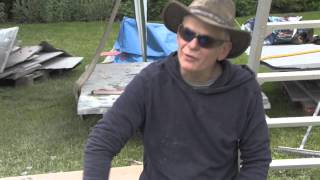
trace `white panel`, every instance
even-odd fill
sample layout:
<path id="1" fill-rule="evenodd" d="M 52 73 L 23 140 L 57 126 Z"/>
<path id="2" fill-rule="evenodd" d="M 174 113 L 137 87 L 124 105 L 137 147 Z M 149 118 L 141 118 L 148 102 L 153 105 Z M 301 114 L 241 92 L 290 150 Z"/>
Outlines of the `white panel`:
<path id="1" fill-rule="evenodd" d="M 266 118 L 267 123 L 269 128 L 275 128 L 290 127 L 294 127 L 313 126 L 320 126 L 320 116 L 307 116 L 303 117 L 291 117 L 273 118 Z"/>
<path id="2" fill-rule="evenodd" d="M 292 22 L 268 22 L 267 24 L 268 26 L 267 31 L 265 35 L 271 34 L 270 33 L 274 30 L 287 29 L 304 28 L 315 28 L 320 27 L 320 20 L 302 20 L 304 21 Z"/>
<path id="3" fill-rule="evenodd" d="M 270 168 L 273 169 L 289 169 L 306 168 L 319 168 L 320 166 L 320 158 L 300 158 L 298 159 L 289 159 L 273 160 L 270 165 Z"/>
<path id="4" fill-rule="evenodd" d="M 281 72 L 277 72 L 259 73 L 257 75 L 257 79 L 260 84 L 262 84 L 265 82 L 287 81 L 305 80 L 309 80 L 320 79 L 320 70 L 311 70 L 309 71 L 299 71 Z"/>

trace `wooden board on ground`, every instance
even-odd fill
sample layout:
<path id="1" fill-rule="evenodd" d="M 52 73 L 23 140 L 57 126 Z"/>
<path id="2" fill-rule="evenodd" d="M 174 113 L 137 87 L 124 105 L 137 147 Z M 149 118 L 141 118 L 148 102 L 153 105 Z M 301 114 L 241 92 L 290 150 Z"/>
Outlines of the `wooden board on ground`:
<path id="1" fill-rule="evenodd" d="M 0 180 L 82 180 L 82 171 L 73 171 L 71 172 L 65 172 L 55 173 L 43 174 L 26 176 L 10 177 L 4 178 L 0 178 Z M 139 165 L 135 166 L 119 167 L 113 168 L 111 169 L 110 174 L 109 180 L 138 180 L 143 168 L 143 166 L 142 165 Z"/>
<path id="2" fill-rule="evenodd" d="M 114 101 L 120 96 L 119 93 L 115 93 L 118 91 L 122 91 L 126 86 L 133 78 L 137 74 L 145 67 L 151 63 L 149 62 L 141 62 L 137 63 L 132 63 L 118 64 L 114 63 L 110 64 L 97 64 L 95 69 L 89 78 L 85 83 L 81 89 L 81 93 L 79 98 L 78 103 L 77 111 L 79 115 L 94 114 L 102 114 L 107 111 L 107 109 L 111 107 Z M 109 93 L 104 95 L 102 94 L 98 95 L 92 92 L 97 92 L 97 90 L 107 92 L 116 92 L 112 94 Z"/>
<path id="3" fill-rule="evenodd" d="M 286 82 L 284 82 L 282 83 L 290 98 L 293 102 L 312 102 L 312 99 L 300 88 L 293 82 L 292 81 L 288 82 L 290 81 Z M 314 80 L 310 81 L 300 81 L 300 84 L 311 94 L 316 98 L 317 98 L 319 102 L 320 98 L 320 81 L 318 80 Z"/>
<path id="4" fill-rule="evenodd" d="M 48 69 L 52 70 L 63 69 L 71 69 L 75 67 L 79 64 L 80 64 L 83 58 L 84 57 L 57 57 L 42 65 L 44 66 L 40 69 Z"/>
<path id="5" fill-rule="evenodd" d="M 7 62 L 6 67 L 7 68 L 11 67 L 15 65 L 23 62 L 26 61 L 35 54 L 41 51 L 42 47 L 40 46 L 27 46 L 29 47 L 24 47 L 15 52 L 11 54 L 10 55 Z"/>
<path id="6" fill-rule="evenodd" d="M 40 53 L 39 52 L 38 57 L 36 57 L 33 61 L 38 63 L 40 64 L 44 63 L 49 60 L 51 60 L 51 59 L 63 54 L 65 52 L 59 51 L 55 52 L 48 52 Z"/>

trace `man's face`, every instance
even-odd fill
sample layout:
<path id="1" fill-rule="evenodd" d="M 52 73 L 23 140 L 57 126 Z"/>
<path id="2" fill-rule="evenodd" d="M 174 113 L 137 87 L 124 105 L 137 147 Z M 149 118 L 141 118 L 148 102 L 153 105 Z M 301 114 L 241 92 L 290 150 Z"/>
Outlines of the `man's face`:
<path id="1" fill-rule="evenodd" d="M 178 32 L 177 35 L 178 51 L 178 55 L 180 66 L 181 73 L 198 73 L 211 71 L 215 65 L 217 60 L 222 60 L 226 57 L 230 50 L 231 46 L 230 42 L 223 42 L 216 46 L 210 47 L 203 47 L 197 38 L 193 38 L 190 42 L 181 37 L 183 35 Z M 228 37 L 226 32 L 220 29 L 213 27 L 202 22 L 191 16 L 189 16 L 184 19 L 182 27 L 186 29 L 192 33 L 195 32 L 196 34 L 209 36 L 213 38 L 226 40 Z M 230 49 L 225 47 L 229 43 Z"/>

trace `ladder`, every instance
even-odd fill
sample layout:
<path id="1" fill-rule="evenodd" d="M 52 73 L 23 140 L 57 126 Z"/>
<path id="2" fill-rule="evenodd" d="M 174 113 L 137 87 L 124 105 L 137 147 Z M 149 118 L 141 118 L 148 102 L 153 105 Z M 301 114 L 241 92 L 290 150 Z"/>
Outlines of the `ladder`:
<path id="1" fill-rule="evenodd" d="M 266 82 L 292 81 L 305 80 L 311 80 L 320 79 L 320 70 L 295 71 L 285 72 L 276 72 L 258 73 L 262 51 L 263 43 L 266 36 L 274 30 L 286 29 L 305 28 L 312 28 L 320 27 L 320 20 L 307 20 L 296 22 L 267 22 L 269 17 L 272 0 L 259 0 L 256 14 L 254 27 L 260 27 L 258 28 L 254 28 L 253 32 L 252 39 L 250 46 L 256 48 L 250 48 L 250 53 L 248 62 L 248 66 L 257 74 L 257 79 L 260 85 Z M 316 126 L 320 126 L 320 116 L 311 116 L 306 117 L 294 117 L 272 118 L 267 118 L 268 127 L 271 128 L 298 127 L 307 126 L 307 127 Z M 320 167 L 320 158 L 299 158 L 295 159 L 285 159 L 273 160 L 269 167 L 272 169 L 282 169 L 303 168 L 307 168 Z"/>

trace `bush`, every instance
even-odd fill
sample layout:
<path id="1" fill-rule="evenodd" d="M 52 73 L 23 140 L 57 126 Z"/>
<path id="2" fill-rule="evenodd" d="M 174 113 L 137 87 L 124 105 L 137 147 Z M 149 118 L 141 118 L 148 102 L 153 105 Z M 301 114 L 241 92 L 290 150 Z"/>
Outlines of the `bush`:
<path id="1" fill-rule="evenodd" d="M 318 0 L 273 0 L 272 5 L 272 12 L 277 13 L 295 12 L 310 11 L 315 11 L 320 10 L 320 1 Z"/>
<path id="2" fill-rule="evenodd" d="M 245 16 L 254 15 L 256 12 L 257 6 L 257 2 L 259 1 L 255 0 L 235 0 L 236 8 L 236 16 Z"/>
<path id="3" fill-rule="evenodd" d="M 105 18 L 110 15 L 112 7 L 114 0 L 109 1 L 105 0 L 45 0 L 47 1 L 39 0 L 15 0 L 12 11 L 14 20 L 17 22 L 25 23 L 36 22 L 50 22 L 73 21 L 84 21 L 101 20 Z"/>
<path id="4" fill-rule="evenodd" d="M 0 0 L 6 4 L 6 8 L 5 13 L 11 17 L 7 8 L 12 7 L 13 18 L 18 22 L 47 22 L 70 21 L 83 21 L 102 20 L 109 16 L 114 5 L 115 0 L 13 0 Z M 320 10 L 320 0 L 273 0 L 271 11 L 273 13 L 299 12 L 304 11 L 315 11 Z M 255 15 L 258 0 L 234 0 L 237 8 L 236 13 L 237 16 L 249 16 Z M 163 8 L 169 0 L 148 0 L 148 21 L 157 21 L 162 20 L 160 16 Z M 121 18 L 124 16 L 135 17 L 134 6 L 134 0 L 122 0 L 119 12 L 116 17 Z M 192 0 L 181 0 L 179 1 L 185 4 L 190 4 Z"/>
<path id="5" fill-rule="evenodd" d="M 3 11 L 5 15 L 7 20 L 11 18 L 11 14 L 10 10 L 12 9 L 13 1 L 11 0 L 0 0 L 0 3 L 3 3 L 4 5 L 4 11 Z"/>
<path id="6" fill-rule="evenodd" d="M 0 3 L 0 22 L 2 22 L 2 23 L 7 21 L 7 15 L 5 11 L 5 4 L 1 2 Z"/>
<path id="7" fill-rule="evenodd" d="M 41 0 L 16 0 L 14 4 L 13 5 L 13 9 L 12 11 L 14 20 L 21 23 L 32 22 L 39 22 L 41 19 L 40 13 L 40 9 L 42 9 L 42 4 L 44 4 L 40 2 L 44 2 Z"/>

